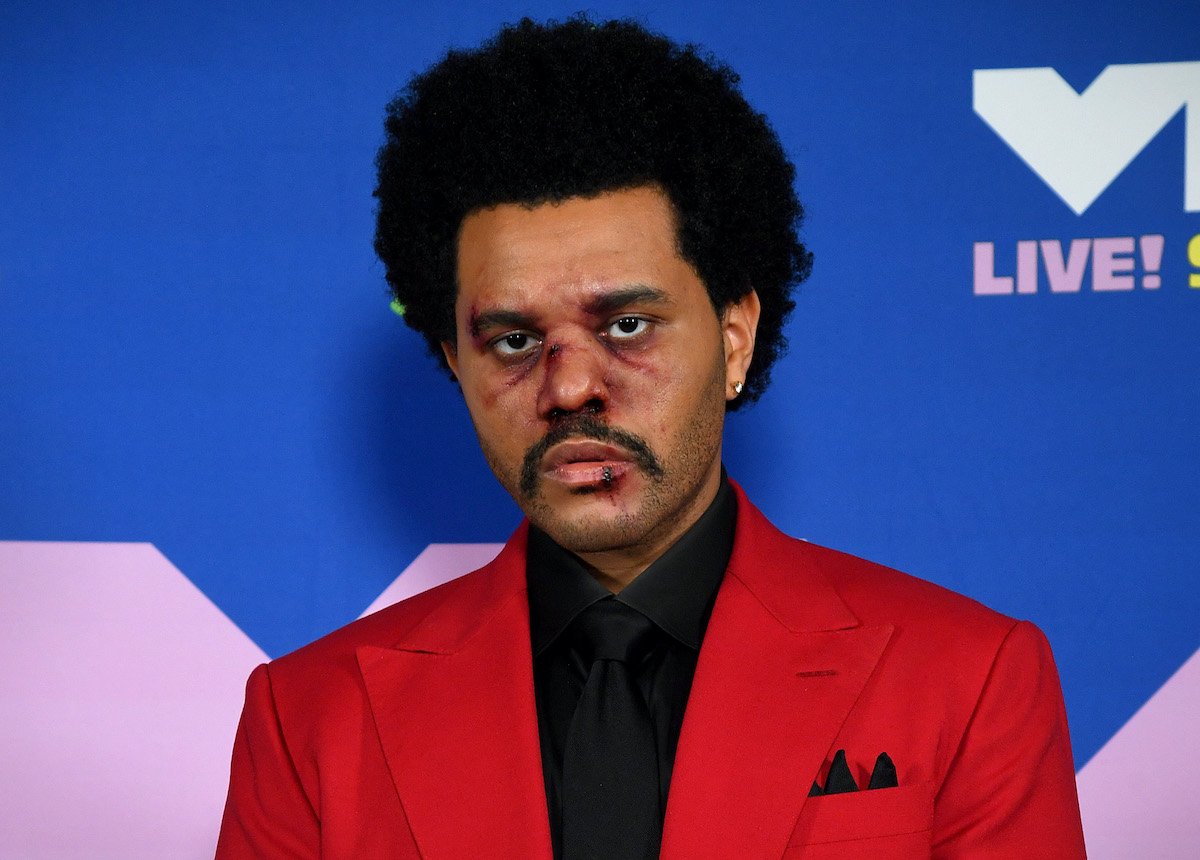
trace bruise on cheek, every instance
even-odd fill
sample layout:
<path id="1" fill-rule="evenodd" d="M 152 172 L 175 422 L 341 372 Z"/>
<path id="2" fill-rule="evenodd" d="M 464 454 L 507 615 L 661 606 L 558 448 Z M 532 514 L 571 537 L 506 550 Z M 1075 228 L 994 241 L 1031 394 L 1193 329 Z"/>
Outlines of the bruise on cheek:
<path id="1" fill-rule="evenodd" d="M 490 378 L 481 388 L 481 398 L 487 408 L 494 408 L 503 400 L 510 400 L 513 396 L 518 396 L 517 391 L 528 379 L 532 375 L 539 363 L 536 356 L 532 356 L 521 363 L 497 370 L 493 373 L 489 374 Z"/>
<path id="2" fill-rule="evenodd" d="M 665 393 L 678 378 L 678 370 L 647 352 L 609 350 L 610 359 L 603 375 L 602 384 L 611 397 L 628 405 L 635 403 L 657 402 L 664 397 Z"/>
<path id="3" fill-rule="evenodd" d="M 495 390 L 488 390 L 480 391 L 479 398 L 481 406 L 489 410 L 494 408 L 498 399 L 498 394 Z"/>
<path id="4" fill-rule="evenodd" d="M 657 366 L 663 362 L 660 338 L 653 331 L 649 337 L 640 339 L 635 343 L 625 343 L 607 338 L 602 341 L 605 348 L 610 356 L 621 365 L 638 372 L 660 375 Z"/>
<path id="5" fill-rule="evenodd" d="M 642 380 L 652 380 L 659 386 L 673 381 L 672 369 L 654 358 L 647 353 L 626 352 L 624 353 L 613 353 L 617 363 L 610 373 L 615 384 L 617 377 L 631 377 Z M 606 378 L 606 384 L 610 384 Z"/>

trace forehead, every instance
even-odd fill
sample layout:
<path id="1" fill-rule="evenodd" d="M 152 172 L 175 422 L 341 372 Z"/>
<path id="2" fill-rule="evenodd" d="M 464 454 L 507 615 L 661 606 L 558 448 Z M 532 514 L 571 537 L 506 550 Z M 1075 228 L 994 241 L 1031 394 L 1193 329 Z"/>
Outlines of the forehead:
<path id="1" fill-rule="evenodd" d="M 460 300 L 532 298 L 574 289 L 586 291 L 632 283 L 649 283 L 667 290 L 692 269 L 678 254 L 675 214 L 669 200 L 661 190 L 648 186 L 529 207 L 517 204 L 504 204 L 474 212 L 464 219 L 459 235 L 457 262 Z"/>

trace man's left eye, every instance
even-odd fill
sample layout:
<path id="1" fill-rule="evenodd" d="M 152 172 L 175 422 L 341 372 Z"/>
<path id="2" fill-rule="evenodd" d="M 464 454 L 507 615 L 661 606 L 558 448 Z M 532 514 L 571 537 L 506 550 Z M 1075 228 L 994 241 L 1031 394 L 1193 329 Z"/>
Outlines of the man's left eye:
<path id="1" fill-rule="evenodd" d="M 651 325 L 649 321 L 640 317 L 628 316 L 619 318 L 608 326 L 607 333 L 610 338 L 617 339 L 627 339 L 636 337 L 645 333 Z"/>

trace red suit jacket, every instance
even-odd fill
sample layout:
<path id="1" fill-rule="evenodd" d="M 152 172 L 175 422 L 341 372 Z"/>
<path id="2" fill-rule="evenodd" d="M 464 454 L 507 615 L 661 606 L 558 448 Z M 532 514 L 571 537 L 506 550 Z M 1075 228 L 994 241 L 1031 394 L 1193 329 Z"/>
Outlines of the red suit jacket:
<path id="1" fill-rule="evenodd" d="M 739 491 L 735 547 L 704 638 L 677 751 L 662 844 L 662 858 L 1083 857 L 1084 853 L 1071 754 L 1059 682 L 1047 642 L 1039 631 L 930 583 L 783 535 Z M 525 573 L 526 526 L 521 526 L 494 562 L 481 569 L 363 619 L 253 672 L 234 749 L 231 782 L 217 858 L 550 858 L 551 850 L 535 710 Z M 895 762 L 900 787 L 808 798 L 838 749 L 845 749 L 857 783 L 864 787 L 878 753 L 887 752 Z"/>

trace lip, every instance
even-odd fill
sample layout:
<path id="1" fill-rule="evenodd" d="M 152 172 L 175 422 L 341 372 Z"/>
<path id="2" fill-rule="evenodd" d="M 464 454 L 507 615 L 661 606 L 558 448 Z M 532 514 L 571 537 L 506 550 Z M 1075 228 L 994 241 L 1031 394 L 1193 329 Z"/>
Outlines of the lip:
<path id="1" fill-rule="evenodd" d="M 569 440 L 554 446 L 546 455 L 543 462 L 543 474 L 564 484 L 575 486 L 599 484 L 610 484 L 630 471 L 633 465 L 630 455 L 621 448 L 592 440 Z"/>
<path id="2" fill-rule="evenodd" d="M 613 445 L 592 440 L 567 440 L 556 445 L 544 456 L 544 466 L 548 471 L 566 465 L 581 463 L 603 464 L 630 461 L 630 456 L 622 449 Z"/>

